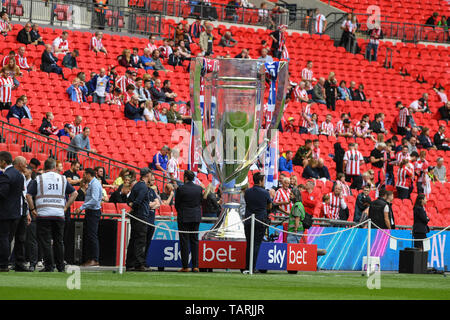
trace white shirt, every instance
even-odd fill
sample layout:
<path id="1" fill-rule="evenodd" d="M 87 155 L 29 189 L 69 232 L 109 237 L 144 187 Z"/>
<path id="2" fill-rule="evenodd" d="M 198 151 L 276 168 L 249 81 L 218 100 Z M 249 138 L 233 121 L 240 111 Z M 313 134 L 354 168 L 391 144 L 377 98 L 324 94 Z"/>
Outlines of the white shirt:
<path id="1" fill-rule="evenodd" d="M 315 16 L 315 32 L 318 33 L 322 33 L 324 32 L 324 28 L 323 27 L 326 20 L 325 16 L 323 14 L 319 14 Z"/>
<path id="2" fill-rule="evenodd" d="M 97 79 L 96 88 L 95 93 L 100 97 L 105 97 L 106 91 L 106 87 L 108 82 L 108 78 L 106 75 L 103 77 L 98 76 Z"/>
<path id="3" fill-rule="evenodd" d="M 58 37 L 53 41 L 52 45 L 52 49 L 53 53 L 55 53 L 55 49 L 63 50 L 61 51 L 59 51 L 58 54 L 65 53 L 69 52 L 69 47 L 68 40 L 64 40 L 60 37 Z"/>

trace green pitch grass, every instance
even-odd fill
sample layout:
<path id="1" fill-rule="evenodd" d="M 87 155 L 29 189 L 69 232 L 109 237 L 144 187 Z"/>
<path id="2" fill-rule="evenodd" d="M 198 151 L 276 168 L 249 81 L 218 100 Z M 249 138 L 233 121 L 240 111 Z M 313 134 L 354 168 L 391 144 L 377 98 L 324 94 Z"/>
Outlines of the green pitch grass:
<path id="1" fill-rule="evenodd" d="M 318 299 L 421 299 L 450 299 L 450 277 L 433 275 L 381 274 L 381 289 L 369 290 L 366 285 L 367 278 L 358 273 L 331 273 L 323 272 L 292 275 L 284 273 L 275 273 L 248 275 L 243 275 L 237 272 L 223 272 L 217 271 L 213 273 L 203 273 L 193 274 L 169 272 L 128 273 L 122 275 L 110 272 L 81 272 L 81 290 L 68 290 L 65 284 L 70 274 L 60 273 L 14 273 L 0 274 L 0 299 L 149 299 L 156 300 L 160 299 L 215 300 L 223 299 L 228 300 L 270 300 L 274 299 L 291 300 Z"/>

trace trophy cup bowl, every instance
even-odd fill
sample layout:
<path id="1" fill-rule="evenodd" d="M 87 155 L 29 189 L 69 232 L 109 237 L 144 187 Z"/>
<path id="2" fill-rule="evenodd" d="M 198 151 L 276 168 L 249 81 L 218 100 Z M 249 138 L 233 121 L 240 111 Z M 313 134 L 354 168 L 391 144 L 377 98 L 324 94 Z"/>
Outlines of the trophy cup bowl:
<path id="1" fill-rule="evenodd" d="M 191 61 L 190 76 L 191 107 L 193 116 L 191 138 L 193 144 L 191 152 L 197 153 L 195 159 L 201 159 L 215 179 L 220 182 L 222 197 L 222 210 L 214 227 L 203 236 L 203 240 L 245 240 L 244 226 L 242 220 L 241 199 L 243 190 L 248 184 L 247 176 L 250 168 L 263 153 L 266 149 L 271 136 L 270 130 L 277 128 L 282 115 L 287 82 L 287 62 L 276 63 L 277 70 L 276 74 L 278 87 L 274 108 L 271 112 L 271 118 L 267 125 L 264 124 L 264 89 L 266 80 L 267 68 L 266 64 L 260 60 L 242 59 L 209 59 L 198 57 Z"/>

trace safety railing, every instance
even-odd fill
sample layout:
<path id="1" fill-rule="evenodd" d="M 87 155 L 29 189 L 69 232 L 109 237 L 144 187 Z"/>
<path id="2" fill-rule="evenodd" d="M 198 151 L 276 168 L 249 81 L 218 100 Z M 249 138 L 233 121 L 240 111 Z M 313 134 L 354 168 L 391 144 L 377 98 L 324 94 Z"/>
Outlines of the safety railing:
<path id="1" fill-rule="evenodd" d="M 147 10 L 114 5 L 109 5 L 105 8 L 97 6 L 93 1 L 69 0 L 51 0 L 47 1 L 37 0 L 2 0 L 2 6 L 14 21 L 29 21 L 40 23 L 65 27 L 73 29 L 100 29 L 115 32 L 119 32 L 124 31 L 132 33 L 149 34 L 161 34 L 162 14 L 158 13 L 149 14 Z"/>
<path id="2" fill-rule="evenodd" d="M 69 148 L 69 144 L 54 138 L 45 136 L 41 134 L 9 123 L 0 119 L 0 143 L 19 145 L 20 150 L 12 151 L 14 156 L 21 154 L 39 159 L 44 160 L 50 157 L 63 163 L 76 158 L 84 168 L 103 167 L 106 175 L 108 179 L 112 179 L 118 177 L 121 170 L 125 169 L 134 170 L 138 175 L 140 168 L 118 160 L 113 159 L 91 151 L 83 149 L 78 150 L 75 157 L 73 150 Z M 156 181 L 161 183 L 162 188 L 168 183 L 174 181 L 158 171 L 153 171 Z"/>
<path id="3" fill-rule="evenodd" d="M 274 13 L 270 10 L 263 10 L 256 8 L 246 8 L 238 6 L 234 7 L 229 6 L 223 3 L 215 3 L 214 1 L 207 3 L 199 1 L 193 1 L 187 2 L 183 1 L 157 0 L 149 0 L 141 1 L 135 0 L 128 3 L 131 8 L 147 9 L 150 13 L 160 13 L 165 16 L 171 16 L 187 18 L 196 18 L 207 19 L 240 24 L 248 24 L 266 26 L 272 22 L 272 28 L 282 24 L 289 24 L 289 12 Z"/>

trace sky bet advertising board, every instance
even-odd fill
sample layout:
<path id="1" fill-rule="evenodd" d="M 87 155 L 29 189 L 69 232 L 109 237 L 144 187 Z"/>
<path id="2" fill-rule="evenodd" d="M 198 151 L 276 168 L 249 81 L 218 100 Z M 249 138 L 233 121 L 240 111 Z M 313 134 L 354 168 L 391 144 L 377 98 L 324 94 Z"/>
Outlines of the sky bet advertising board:
<path id="1" fill-rule="evenodd" d="M 321 270 L 361 270 L 363 257 L 367 255 L 367 229 L 359 228 L 349 229 L 325 227 L 314 227 L 308 230 L 309 235 L 303 243 L 295 244 L 262 242 L 256 264 L 256 269 L 310 271 Z M 235 241 L 199 241 L 199 268 L 236 269 L 245 268 L 245 259 L 246 243 Z M 399 251 L 413 246 L 412 241 L 392 241 L 387 234 L 400 238 L 411 239 L 411 230 L 385 230 L 386 234 L 378 230 L 372 229 L 371 234 L 371 256 L 380 257 L 381 270 L 398 271 Z M 181 258 L 177 232 L 160 229 L 156 229 L 147 259 L 148 266 L 157 267 L 181 267 Z M 445 231 L 430 240 L 430 246 L 428 254 L 428 266 L 441 270 L 447 270 L 450 263 L 450 232 Z M 165 222 L 156 222 L 161 228 L 176 230 L 176 222 Z M 213 225 L 201 223 L 199 231 L 208 231 Z M 317 249 L 326 249 L 327 255 L 317 257 Z M 348 230 L 344 232 L 331 235 L 326 235 L 340 230 Z M 429 237 L 438 232 L 434 231 L 427 234 Z"/>

